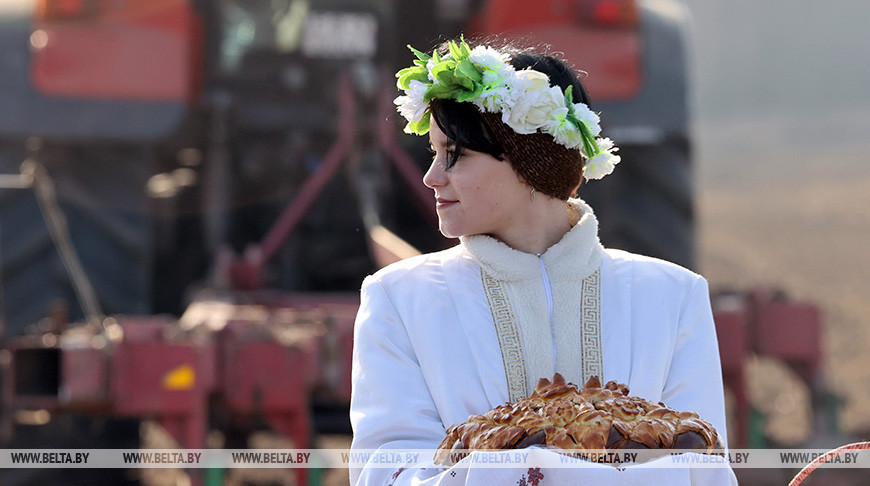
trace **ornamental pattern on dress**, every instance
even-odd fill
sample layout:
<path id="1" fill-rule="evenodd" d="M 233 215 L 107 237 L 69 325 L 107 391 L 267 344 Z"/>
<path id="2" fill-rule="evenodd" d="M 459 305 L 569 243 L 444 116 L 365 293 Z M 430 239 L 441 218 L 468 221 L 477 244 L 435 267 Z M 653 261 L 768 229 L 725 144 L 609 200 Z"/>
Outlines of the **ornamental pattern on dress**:
<path id="1" fill-rule="evenodd" d="M 600 285 L 600 270 L 596 270 L 593 274 L 585 278 L 582 283 L 581 300 L 581 312 L 582 374 L 584 383 L 591 376 L 603 376 L 603 368 L 601 332 L 601 321 L 600 302 L 601 298 Z"/>
<path id="2" fill-rule="evenodd" d="M 524 355 L 520 339 L 516 319 L 507 292 L 504 282 L 498 280 L 481 270 L 482 281 L 492 315 L 499 343 L 505 370 L 509 393 L 509 400 L 515 403 L 528 395 L 526 381 L 525 364 Z"/>
<path id="3" fill-rule="evenodd" d="M 518 324 L 509 299 L 505 283 L 496 279 L 481 270 L 482 283 L 491 311 L 505 370 L 509 393 L 509 402 L 516 402 L 528 396 L 524 356 L 518 330 Z M 603 376 L 603 368 L 601 330 L 601 312 L 600 269 L 582 280 L 581 295 L 581 369 L 584 381 L 593 375 Z"/>

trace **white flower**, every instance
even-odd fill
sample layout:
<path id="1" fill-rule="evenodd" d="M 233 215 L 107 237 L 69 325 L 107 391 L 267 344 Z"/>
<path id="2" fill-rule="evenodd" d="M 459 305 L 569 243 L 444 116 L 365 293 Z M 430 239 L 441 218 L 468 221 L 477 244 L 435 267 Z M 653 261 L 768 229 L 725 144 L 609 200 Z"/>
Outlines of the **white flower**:
<path id="1" fill-rule="evenodd" d="M 478 46 L 470 51 L 468 59 L 476 65 L 486 70 L 496 71 L 508 64 L 509 56 L 487 46 Z"/>
<path id="2" fill-rule="evenodd" d="M 576 118 L 585 124 L 593 136 L 599 135 L 601 131 L 600 123 L 600 119 L 598 115 L 589 109 L 587 105 L 583 103 L 573 103 L 574 114 Z"/>
<path id="3" fill-rule="evenodd" d="M 579 129 L 572 123 L 563 116 L 561 119 L 555 119 L 545 124 L 544 129 L 547 133 L 551 134 L 556 142 L 568 148 L 582 150 L 583 142 L 582 135 Z M 567 113 L 567 108 L 564 109 Z"/>
<path id="4" fill-rule="evenodd" d="M 512 92 L 518 96 L 527 91 L 545 90 L 549 85 L 549 78 L 543 73 L 529 69 L 525 69 L 520 71 L 515 71 L 511 77 L 506 80 L 510 87 Z"/>
<path id="5" fill-rule="evenodd" d="M 585 179 L 600 179 L 613 172 L 615 165 L 620 162 L 621 157 L 613 154 L 617 149 L 609 138 L 600 138 L 596 140 L 601 150 L 601 152 L 586 161 L 584 165 L 583 174 Z"/>
<path id="6" fill-rule="evenodd" d="M 503 78 L 491 83 L 484 82 L 484 88 L 480 95 L 472 102 L 483 111 L 495 113 L 502 112 L 504 108 L 513 104 L 515 96 L 511 81 L 515 73 L 511 70 L 506 70 Z"/>
<path id="7" fill-rule="evenodd" d="M 503 107 L 511 100 L 511 93 L 509 89 L 506 85 L 502 84 L 484 89 L 480 96 L 471 101 L 483 111 L 496 113 L 501 112 Z"/>
<path id="8" fill-rule="evenodd" d="M 521 83 L 525 85 L 525 89 L 521 92 L 515 93 L 512 105 L 505 108 L 502 113 L 502 120 L 518 133 L 523 134 L 534 133 L 548 122 L 560 116 L 564 117 L 567 111 L 564 100 L 564 95 L 559 87 L 550 87 L 547 76 L 540 72 L 529 70 L 524 70 L 516 73 Z"/>
<path id="9" fill-rule="evenodd" d="M 618 151 L 618 149 L 610 138 L 596 138 L 596 142 L 598 145 L 600 150 L 608 152 L 614 152 Z"/>
<path id="10" fill-rule="evenodd" d="M 593 179 L 600 179 L 613 172 L 615 166 L 620 160 L 620 156 L 615 156 L 605 152 L 602 152 L 586 161 L 583 171 L 584 178 L 588 180 Z"/>
<path id="11" fill-rule="evenodd" d="M 478 46 L 471 51 L 468 59 L 482 73 L 482 83 L 487 86 L 503 84 L 514 71 L 513 67 L 509 63 L 509 56 L 489 47 L 483 46 Z"/>
<path id="12" fill-rule="evenodd" d="M 417 80 L 411 80 L 409 83 L 409 89 L 405 91 L 406 95 L 397 97 L 394 102 L 397 106 L 400 113 L 404 117 L 410 122 L 420 121 L 428 107 L 428 103 L 424 102 L 424 96 L 428 88 L 427 84 Z"/>
<path id="13" fill-rule="evenodd" d="M 511 69 L 503 69 L 501 70 L 493 71 L 489 70 L 483 71 L 482 76 L 482 83 L 489 86 L 492 85 L 497 85 L 506 86 L 505 82 L 511 74 Z"/>

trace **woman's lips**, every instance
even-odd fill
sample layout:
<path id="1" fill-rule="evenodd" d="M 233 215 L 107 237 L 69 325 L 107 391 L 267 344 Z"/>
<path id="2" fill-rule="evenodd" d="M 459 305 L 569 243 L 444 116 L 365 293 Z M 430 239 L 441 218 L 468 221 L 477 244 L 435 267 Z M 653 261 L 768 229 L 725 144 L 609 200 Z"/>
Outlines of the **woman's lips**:
<path id="1" fill-rule="evenodd" d="M 450 207 L 458 203 L 460 201 L 455 200 L 451 200 L 442 198 L 436 198 L 436 209 L 442 209 Z"/>

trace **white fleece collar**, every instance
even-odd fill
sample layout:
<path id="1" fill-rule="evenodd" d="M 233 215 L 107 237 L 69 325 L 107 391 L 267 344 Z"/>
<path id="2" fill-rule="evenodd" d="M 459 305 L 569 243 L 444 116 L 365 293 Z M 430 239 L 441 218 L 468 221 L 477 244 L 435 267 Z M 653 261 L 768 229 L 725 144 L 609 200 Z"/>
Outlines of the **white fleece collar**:
<path id="1" fill-rule="evenodd" d="M 551 281 L 572 280 L 581 280 L 595 272 L 599 267 L 604 250 L 598 239 L 598 222 L 592 210 L 582 199 L 569 199 L 568 203 L 580 210 L 582 214 L 580 221 L 555 244 L 549 248 L 541 255 Z M 540 262 L 537 255 L 519 251 L 490 236 L 484 235 L 460 236 L 462 245 L 487 274 L 498 280 L 507 281 L 517 281 L 529 279 L 539 279 L 541 274 Z"/>

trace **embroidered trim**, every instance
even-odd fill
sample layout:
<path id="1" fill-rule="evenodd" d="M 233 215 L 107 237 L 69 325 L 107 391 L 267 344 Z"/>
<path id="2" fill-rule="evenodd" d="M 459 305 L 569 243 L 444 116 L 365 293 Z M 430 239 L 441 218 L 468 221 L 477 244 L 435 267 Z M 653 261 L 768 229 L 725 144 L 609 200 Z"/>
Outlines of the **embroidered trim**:
<path id="1" fill-rule="evenodd" d="M 603 364 L 602 355 L 600 298 L 601 300 L 600 283 L 600 270 L 596 270 L 593 274 L 584 279 L 582 283 L 581 310 L 581 334 L 582 352 L 581 369 L 584 383 L 591 375 L 596 375 L 603 380 Z"/>
<path id="2" fill-rule="evenodd" d="M 526 377 L 526 367 L 516 319 L 508 297 L 505 283 L 494 278 L 481 270 L 483 286 L 492 315 L 501 352 L 509 391 L 509 401 L 516 402 L 528 396 Z M 591 375 L 596 375 L 603 379 L 603 363 L 601 333 L 601 312 L 600 269 L 581 281 L 581 370 L 584 383 Z"/>
<path id="3" fill-rule="evenodd" d="M 521 343 L 513 310 L 508 299 L 505 284 L 481 271 L 482 281 L 492 315 L 504 364 L 509 394 L 509 401 L 516 402 L 524 398 L 528 395 L 526 383 L 525 362 Z"/>

